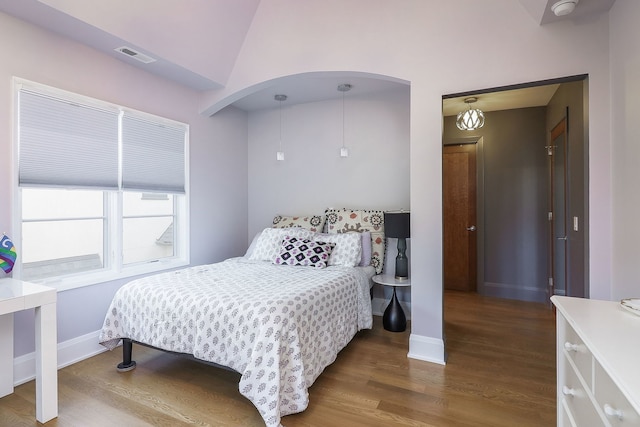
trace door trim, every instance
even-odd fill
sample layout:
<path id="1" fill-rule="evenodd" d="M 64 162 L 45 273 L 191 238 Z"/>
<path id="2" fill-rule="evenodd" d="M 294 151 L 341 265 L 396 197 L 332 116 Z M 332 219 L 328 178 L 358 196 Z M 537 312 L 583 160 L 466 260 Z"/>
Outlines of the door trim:
<path id="1" fill-rule="evenodd" d="M 462 138 L 448 138 L 443 141 L 443 147 L 447 145 L 476 144 L 476 222 L 477 226 L 476 245 L 476 260 L 477 264 L 476 273 L 477 278 L 476 285 L 476 293 L 483 295 L 486 293 L 484 279 L 484 238 L 485 234 L 484 213 L 484 156 L 483 145 L 484 141 L 482 136 L 471 136 Z M 444 154 L 445 153 L 441 153 L 441 158 Z M 444 290 L 444 281 L 442 285 Z"/>
<path id="2" fill-rule="evenodd" d="M 568 182 L 570 178 L 568 166 L 569 150 L 569 131 L 568 108 L 567 113 L 549 132 L 550 138 L 547 144 L 547 148 L 549 160 L 549 166 L 548 179 L 549 183 L 548 192 L 548 209 L 552 214 L 553 219 L 548 222 L 549 229 L 548 233 L 549 237 L 549 275 L 550 280 L 548 288 L 548 304 L 551 304 L 550 300 L 551 296 L 556 295 L 557 285 L 557 275 L 555 248 L 556 248 L 556 240 L 563 236 L 556 236 L 554 225 L 556 220 L 558 208 L 555 205 L 554 187 L 555 189 L 555 179 L 554 158 L 557 147 L 553 145 L 555 140 L 559 137 L 563 135 L 564 153 L 562 175 L 563 182 L 562 219 L 564 223 L 564 248 L 563 261 L 564 265 L 562 270 L 564 274 L 563 281 L 564 291 L 560 295 L 570 296 L 571 294 L 569 287 L 570 281 L 570 267 L 568 261 L 570 246 L 567 239 L 570 234 L 568 220 L 569 214 L 567 201 L 569 197 L 568 190 Z"/>

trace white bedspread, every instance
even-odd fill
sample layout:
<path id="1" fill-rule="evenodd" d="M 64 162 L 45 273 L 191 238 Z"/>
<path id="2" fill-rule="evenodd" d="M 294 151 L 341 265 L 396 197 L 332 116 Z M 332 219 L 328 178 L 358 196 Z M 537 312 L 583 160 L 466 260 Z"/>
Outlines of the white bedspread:
<path id="1" fill-rule="evenodd" d="M 106 316 L 99 340 L 101 344 L 110 349 L 116 347 L 121 338 L 127 338 L 170 351 L 191 354 L 197 358 L 229 367 L 240 373 L 239 391 L 256 405 L 267 426 L 278 426 L 282 416 L 303 411 L 308 405 L 308 389 L 323 370 L 336 359 L 338 352 L 348 344 L 358 330 L 372 327 L 369 279 L 374 273 L 373 267 L 330 267 L 323 269 L 274 265 L 268 262 L 234 258 L 220 263 L 193 267 L 138 279 L 124 286 L 116 293 Z"/>

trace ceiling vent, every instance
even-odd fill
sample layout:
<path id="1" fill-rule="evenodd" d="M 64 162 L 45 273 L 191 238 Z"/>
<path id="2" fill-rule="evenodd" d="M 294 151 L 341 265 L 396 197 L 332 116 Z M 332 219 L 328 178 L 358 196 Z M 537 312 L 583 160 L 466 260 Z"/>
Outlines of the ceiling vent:
<path id="1" fill-rule="evenodd" d="M 151 63 L 157 60 L 134 49 L 126 46 L 122 46 L 115 49 L 114 50 L 123 54 L 129 57 L 137 60 L 146 64 Z"/>

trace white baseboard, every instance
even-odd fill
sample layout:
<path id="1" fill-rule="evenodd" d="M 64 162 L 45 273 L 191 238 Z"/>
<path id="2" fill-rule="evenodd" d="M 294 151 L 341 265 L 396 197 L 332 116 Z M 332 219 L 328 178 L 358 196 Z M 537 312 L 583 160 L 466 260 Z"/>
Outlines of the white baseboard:
<path id="1" fill-rule="evenodd" d="M 57 348 L 58 364 L 58 369 L 65 367 L 103 352 L 107 349 L 98 343 L 98 339 L 100 332 L 99 330 L 58 344 Z M 36 372 L 35 363 L 35 352 L 14 358 L 14 387 L 35 379 Z"/>
<path id="2" fill-rule="evenodd" d="M 411 358 L 445 365 L 445 357 L 444 340 L 412 334 L 410 336 L 408 357 Z M 386 298 L 372 298 L 372 314 L 378 316 L 382 316 L 389 302 Z M 410 319 L 411 309 L 411 302 L 400 301 L 408 321 Z"/>
<path id="3" fill-rule="evenodd" d="M 60 369 L 89 358 L 108 350 L 97 342 L 98 341 L 100 330 L 57 344 L 58 369 Z M 35 379 L 36 374 L 35 361 L 35 352 L 33 352 L 14 358 L 14 387 Z M 382 316 L 385 309 L 388 304 L 388 300 L 381 298 L 374 298 L 372 301 L 372 310 L 374 315 Z M 400 301 L 408 321 L 410 318 L 411 308 L 411 304 L 403 301 Z M 435 361 L 421 356 L 422 352 L 418 352 L 416 357 L 412 356 L 412 352 L 410 351 L 409 357 L 430 361 Z"/>
<path id="4" fill-rule="evenodd" d="M 388 299 L 374 297 L 372 300 L 372 314 L 376 316 L 382 316 L 385 310 L 389 303 Z M 411 302 L 399 301 L 402 307 L 405 314 L 407 320 L 410 320 L 411 316 Z"/>
<path id="5" fill-rule="evenodd" d="M 434 363 L 445 365 L 445 352 L 444 341 L 440 339 L 412 334 L 411 333 L 409 343 L 409 350 L 408 357 L 411 358 Z"/>

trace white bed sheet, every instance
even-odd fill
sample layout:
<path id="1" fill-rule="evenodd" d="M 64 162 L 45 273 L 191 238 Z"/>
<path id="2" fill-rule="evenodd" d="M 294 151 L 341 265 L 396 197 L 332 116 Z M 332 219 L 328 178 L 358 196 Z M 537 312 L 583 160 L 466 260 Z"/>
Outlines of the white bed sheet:
<path id="1" fill-rule="evenodd" d="M 134 280 L 117 291 L 106 316 L 98 342 L 110 349 L 114 349 L 123 337 L 170 351 L 191 354 L 197 358 L 232 368 L 241 374 L 239 391 L 257 407 L 267 426 L 279 426 L 282 416 L 303 411 L 309 405 L 308 389 L 323 370 L 336 359 L 338 352 L 348 344 L 358 330 L 372 328 L 370 280 L 374 273 L 373 267 L 329 267 L 322 269 L 276 265 L 262 261 L 250 261 L 245 258 L 233 258 L 220 263 L 193 267 Z"/>

